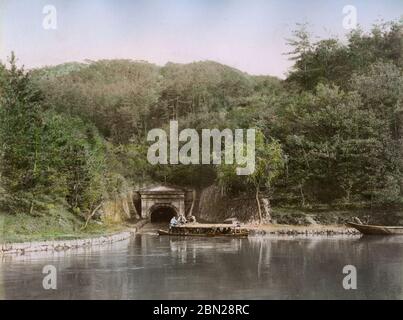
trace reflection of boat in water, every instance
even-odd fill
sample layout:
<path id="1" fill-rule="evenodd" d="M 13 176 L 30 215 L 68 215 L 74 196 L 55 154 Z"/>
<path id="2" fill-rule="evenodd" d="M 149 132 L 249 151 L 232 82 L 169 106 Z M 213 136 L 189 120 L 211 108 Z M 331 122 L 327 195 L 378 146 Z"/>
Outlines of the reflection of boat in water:
<path id="1" fill-rule="evenodd" d="M 349 222 L 351 223 L 347 223 L 347 226 L 352 227 L 356 229 L 365 235 L 403 235 L 403 227 L 401 226 L 384 226 L 368 225 L 353 223 Z"/>
<path id="2" fill-rule="evenodd" d="M 170 230 L 158 230 L 158 235 L 181 236 L 195 236 L 214 237 L 218 236 L 233 237 L 247 237 L 249 233 L 247 229 L 229 225 L 221 224 L 185 224 L 187 225 L 175 226 L 170 228 Z"/>

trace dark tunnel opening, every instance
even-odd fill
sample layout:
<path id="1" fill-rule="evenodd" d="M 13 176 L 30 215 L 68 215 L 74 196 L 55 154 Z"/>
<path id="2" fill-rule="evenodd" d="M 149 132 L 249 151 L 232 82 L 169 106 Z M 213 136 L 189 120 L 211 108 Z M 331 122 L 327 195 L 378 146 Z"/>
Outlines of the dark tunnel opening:
<path id="1" fill-rule="evenodd" d="M 163 222 L 168 222 L 170 221 L 172 217 L 176 215 L 176 211 L 172 208 L 167 206 L 168 207 L 159 207 L 155 209 L 151 212 L 151 222 L 155 223 L 158 222 L 158 223 Z"/>

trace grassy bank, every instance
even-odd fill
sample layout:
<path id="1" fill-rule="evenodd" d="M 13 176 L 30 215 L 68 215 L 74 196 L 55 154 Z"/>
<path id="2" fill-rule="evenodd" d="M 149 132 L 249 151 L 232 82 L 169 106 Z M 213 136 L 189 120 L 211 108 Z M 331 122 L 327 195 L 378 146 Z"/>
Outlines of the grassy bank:
<path id="1" fill-rule="evenodd" d="M 51 240 L 74 239 L 103 235 L 123 230 L 126 226 L 119 224 L 109 224 L 98 222 L 93 222 L 89 224 L 85 230 L 81 230 L 85 222 L 69 211 L 61 209 L 56 212 L 52 212 L 49 214 L 37 216 L 33 216 L 26 214 L 19 214 L 13 215 L 0 213 L 0 242 L 4 242 L 8 243 L 15 242 L 20 242 L 46 240 Z"/>

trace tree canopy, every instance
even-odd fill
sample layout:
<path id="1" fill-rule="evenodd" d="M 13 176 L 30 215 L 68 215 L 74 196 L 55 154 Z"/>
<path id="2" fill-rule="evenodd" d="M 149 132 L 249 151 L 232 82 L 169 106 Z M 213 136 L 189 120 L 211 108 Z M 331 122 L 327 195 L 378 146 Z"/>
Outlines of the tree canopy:
<path id="1" fill-rule="evenodd" d="M 403 36 L 402 21 L 374 27 L 368 34 L 358 29 L 352 31 L 345 42 L 335 38 L 313 41 L 305 26 L 297 30 L 289 43 L 294 64 L 285 81 L 269 76 L 252 76 L 230 67 L 210 61 L 181 64 L 170 63 L 160 66 L 142 61 L 120 60 L 87 61 L 37 69 L 27 72 L 16 67 L 14 55 L 8 64 L 0 64 L 0 173 L 1 206 L 8 212 L 40 212 L 56 200 L 64 203 L 75 212 L 88 212 L 124 182 L 130 185 L 152 182 L 165 182 L 198 188 L 220 183 L 229 193 L 234 191 L 283 199 L 283 203 L 304 206 L 312 204 L 356 204 L 388 206 L 402 205 L 403 196 L 403 130 Z M 201 165 L 182 165 L 152 166 L 147 161 L 147 132 L 153 128 L 167 128 L 170 120 L 178 120 L 180 129 L 249 128 L 257 129 L 256 174 L 242 179 L 233 175 L 227 166 Z"/>

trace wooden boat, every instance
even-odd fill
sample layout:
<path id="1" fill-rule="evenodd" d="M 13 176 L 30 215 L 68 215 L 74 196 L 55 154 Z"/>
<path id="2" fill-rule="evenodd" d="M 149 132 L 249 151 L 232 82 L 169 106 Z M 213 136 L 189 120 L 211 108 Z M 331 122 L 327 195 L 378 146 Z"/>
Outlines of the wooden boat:
<path id="1" fill-rule="evenodd" d="M 173 227 L 169 230 L 158 230 L 158 235 L 181 236 L 191 236 L 214 237 L 247 237 L 250 232 L 246 229 L 233 226 L 225 225 L 201 224 L 190 224 L 181 226 Z"/>
<path id="2" fill-rule="evenodd" d="M 349 222 L 346 226 L 352 227 L 356 229 L 365 235 L 403 235 L 403 226 L 384 226 L 368 225 L 360 224 Z"/>

